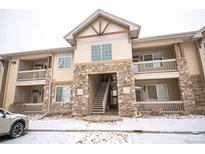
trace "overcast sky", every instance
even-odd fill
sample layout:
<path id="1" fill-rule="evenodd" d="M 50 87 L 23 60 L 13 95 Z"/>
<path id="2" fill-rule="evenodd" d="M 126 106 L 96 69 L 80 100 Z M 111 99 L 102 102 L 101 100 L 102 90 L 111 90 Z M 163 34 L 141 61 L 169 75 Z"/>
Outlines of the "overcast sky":
<path id="1" fill-rule="evenodd" d="M 199 29 L 205 25 L 205 10 L 198 10 L 160 9 L 144 9 L 139 7 L 134 2 L 132 5 L 126 6 L 120 3 L 117 5 L 107 5 L 107 3 L 99 3 L 95 3 L 91 5 L 87 5 L 78 3 L 80 8 L 74 6 L 69 8 L 63 9 L 55 9 L 21 10 L 0 10 L 0 52 L 16 52 L 20 51 L 50 48 L 69 46 L 69 44 L 62 37 L 79 24 L 86 18 L 98 9 L 102 9 L 110 13 L 123 18 L 129 20 L 142 26 L 141 28 L 140 37 L 144 37 L 149 36 L 190 31 L 194 31 Z"/>

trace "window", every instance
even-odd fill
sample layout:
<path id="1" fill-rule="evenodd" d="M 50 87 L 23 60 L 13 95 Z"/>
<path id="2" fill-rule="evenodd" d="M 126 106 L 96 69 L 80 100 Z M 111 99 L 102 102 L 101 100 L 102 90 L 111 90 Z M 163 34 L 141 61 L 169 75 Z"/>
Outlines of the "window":
<path id="1" fill-rule="evenodd" d="M 59 69 L 64 68 L 71 68 L 72 62 L 72 54 L 62 54 L 58 56 L 58 68 L 61 68 Z"/>
<path id="2" fill-rule="evenodd" d="M 139 62 L 140 60 L 140 56 L 138 55 L 134 55 L 133 58 L 133 62 Z"/>
<path id="3" fill-rule="evenodd" d="M 162 54 L 163 53 L 153 53 L 149 54 L 144 54 L 144 61 L 148 61 L 161 60 L 163 59 Z M 145 67 L 152 67 L 156 68 L 157 67 L 161 67 L 162 63 L 158 62 L 155 62 L 151 63 L 147 63 L 146 62 Z"/>
<path id="4" fill-rule="evenodd" d="M 147 85 L 147 99 L 150 101 L 157 101 L 155 100 L 160 101 L 164 101 L 169 100 L 168 93 L 167 85 L 165 84 L 158 84 L 154 85 Z"/>
<path id="5" fill-rule="evenodd" d="M 93 45 L 91 48 L 91 55 L 92 61 L 108 60 L 111 60 L 112 58 L 112 48 L 111 44 L 104 44 L 100 45 Z"/>
<path id="6" fill-rule="evenodd" d="M 63 86 L 61 87 L 57 87 L 56 90 L 56 102 L 64 102 L 62 103 L 70 102 L 70 87 L 68 86 Z"/>
<path id="7" fill-rule="evenodd" d="M 103 44 L 102 47 L 102 60 L 111 60 L 112 58 L 112 53 L 111 44 Z"/>
<path id="8" fill-rule="evenodd" d="M 101 60 L 101 46 L 99 45 L 94 45 L 96 46 L 92 46 L 92 61 L 96 61 Z"/>

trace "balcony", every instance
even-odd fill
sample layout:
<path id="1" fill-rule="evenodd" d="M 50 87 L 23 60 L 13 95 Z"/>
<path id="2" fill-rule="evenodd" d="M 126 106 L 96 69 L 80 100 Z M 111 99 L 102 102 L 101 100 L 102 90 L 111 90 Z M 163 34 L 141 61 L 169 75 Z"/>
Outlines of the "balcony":
<path id="1" fill-rule="evenodd" d="M 19 67 L 17 75 L 17 86 L 38 85 L 44 85 L 45 83 L 46 73 L 47 69 L 50 69 L 49 61 L 48 58 L 39 58 L 37 59 L 24 59 L 20 60 L 19 65 Z"/>
<path id="2" fill-rule="evenodd" d="M 18 74 L 17 81 L 28 81 L 41 80 L 45 80 L 46 69 L 41 69 L 39 70 L 33 70 L 19 71 Z"/>
<path id="3" fill-rule="evenodd" d="M 157 111 L 169 113 L 176 112 L 182 112 L 184 109 L 184 105 L 182 101 L 179 88 L 178 79 L 170 78 L 168 79 L 163 79 L 139 80 L 135 80 L 135 84 L 136 104 L 139 111 L 144 112 L 148 112 Z"/>
<path id="4" fill-rule="evenodd" d="M 134 72 L 135 74 L 146 73 L 153 73 L 157 72 L 155 73 L 166 72 L 176 72 L 177 70 L 176 59 L 165 59 L 163 60 L 146 61 L 138 62 L 134 62 L 133 65 Z"/>

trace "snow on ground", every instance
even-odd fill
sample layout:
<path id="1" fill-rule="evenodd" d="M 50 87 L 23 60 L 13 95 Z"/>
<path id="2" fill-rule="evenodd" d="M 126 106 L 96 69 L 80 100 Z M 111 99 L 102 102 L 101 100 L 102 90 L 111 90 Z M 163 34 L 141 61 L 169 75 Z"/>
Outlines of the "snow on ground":
<path id="1" fill-rule="evenodd" d="M 154 131 L 189 131 L 196 132 L 205 131 L 205 116 L 185 116 L 181 117 L 175 116 L 172 116 L 168 117 L 160 117 L 138 118 L 123 118 L 122 121 L 112 122 L 92 122 L 84 121 L 79 119 L 69 118 L 68 119 L 64 118 L 54 119 L 50 118 L 46 118 L 39 120 L 33 119 L 30 120 L 30 124 L 29 129 L 32 130 L 38 129 L 43 130 L 133 130 Z"/>
<path id="2" fill-rule="evenodd" d="M 141 134 L 143 135 L 135 134 L 131 134 L 131 139 L 133 144 L 205 144 L 205 134 L 196 135 L 190 134 Z"/>
<path id="3" fill-rule="evenodd" d="M 86 135 L 78 141 L 77 144 L 100 144 L 98 143 L 103 144 L 115 144 L 130 143 L 128 139 L 128 134 L 124 133 L 105 132 L 89 132 L 84 134 Z"/>
<path id="4" fill-rule="evenodd" d="M 12 139 L 5 141 L 0 141 L 1 144 L 205 144 L 205 134 L 194 135 L 182 134 L 146 134 L 126 133 L 122 133 L 116 132 L 118 133 L 110 132 L 29 132 L 23 136 L 16 139 Z"/>

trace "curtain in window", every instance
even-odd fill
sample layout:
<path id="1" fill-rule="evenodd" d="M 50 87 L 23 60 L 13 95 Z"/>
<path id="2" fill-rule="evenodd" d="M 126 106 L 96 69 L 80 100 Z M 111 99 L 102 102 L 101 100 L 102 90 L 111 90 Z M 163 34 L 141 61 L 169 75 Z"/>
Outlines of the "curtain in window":
<path id="1" fill-rule="evenodd" d="M 56 102 L 69 102 L 70 100 L 70 87 L 57 87 L 56 92 Z"/>
<path id="2" fill-rule="evenodd" d="M 58 60 L 58 68 L 70 68 L 72 64 L 72 55 L 70 54 L 62 54 L 64 55 L 59 55 Z"/>
<path id="3" fill-rule="evenodd" d="M 57 87 L 56 92 L 56 102 L 62 102 L 62 95 L 63 87 Z"/>
<path id="4" fill-rule="evenodd" d="M 148 100 L 152 100 L 150 101 L 154 100 L 157 100 L 157 93 L 156 86 L 154 85 L 151 85 L 147 86 Z"/>
<path id="5" fill-rule="evenodd" d="M 160 53 L 154 53 L 153 56 L 153 60 L 162 60 L 162 54 Z M 153 63 L 153 67 L 160 67 L 161 63 L 160 65 L 160 62 L 156 62 L 158 63 Z"/>
<path id="6" fill-rule="evenodd" d="M 144 61 L 152 61 L 153 59 L 152 54 L 147 55 L 149 54 L 145 55 L 144 56 Z M 146 62 L 145 67 L 153 67 L 153 63 L 147 63 Z"/>
<path id="7" fill-rule="evenodd" d="M 68 87 L 64 87 L 63 90 L 62 97 L 62 101 L 65 102 L 69 102 L 70 100 L 70 88 Z"/>
<path id="8" fill-rule="evenodd" d="M 167 85 L 165 84 L 158 84 L 157 86 L 156 84 L 157 90 L 157 99 L 161 101 L 165 101 L 168 100 L 168 96 Z"/>

